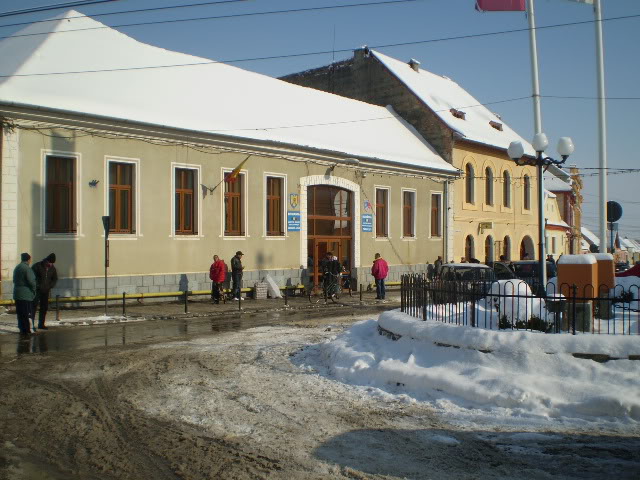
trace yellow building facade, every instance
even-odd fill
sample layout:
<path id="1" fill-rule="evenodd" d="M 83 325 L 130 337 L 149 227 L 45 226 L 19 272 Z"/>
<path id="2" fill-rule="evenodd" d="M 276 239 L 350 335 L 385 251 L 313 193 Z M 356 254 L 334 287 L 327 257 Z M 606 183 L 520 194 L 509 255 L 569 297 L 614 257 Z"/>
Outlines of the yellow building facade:
<path id="1" fill-rule="evenodd" d="M 482 262 L 497 261 L 503 256 L 507 260 L 534 259 L 536 255 L 538 210 L 537 203 L 536 173 L 534 167 L 517 165 L 503 153 L 496 149 L 472 144 L 468 142 L 457 142 L 453 151 L 453 165 L 461 170 L 463 176 L 455 182 L 453 190 L 453 227 L 450 232 L 450 255 L 454 261 L 469 261 L 472 257 Z"/>

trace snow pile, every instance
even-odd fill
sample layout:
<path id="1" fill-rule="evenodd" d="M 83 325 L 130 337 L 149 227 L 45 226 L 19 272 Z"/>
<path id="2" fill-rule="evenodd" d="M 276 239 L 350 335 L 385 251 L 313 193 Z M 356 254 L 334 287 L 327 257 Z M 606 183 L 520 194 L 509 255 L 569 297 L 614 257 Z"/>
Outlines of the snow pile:
<path id="1" fill-rule="evenodd" d="M 499 280 L 492 284 L 485 301 L 487 303 L 495 309 L 501 318 L 506 317 L 507 320 L 513 324 L 519 321 L 527 321 L 534 315 L 538 315 L 546 317 L 546 309 L 544 300 L 535 297 L 529 286 L 526 282 L 519 280 Z"/>
<path id="2" fill-rule="evenodd" d="M 607 355 L 616 358 L 626 358 L 631 355 L 640 355 L 640 336 L 618 335 L 604 335 L 582 334 L 578 335 L 560 334 L 545 334 L 537 331 L 511 330 L 497 332 L 482 328 L 476 328 L 438 322 L 422 321 L 396 310 L 380 314 L 378 322 L 381 328 L 398 335 L 423 342 L 428 342 L 484 351 L 515 353 L 513 352 L 532 351 L 548 354 L 571 353 Z"/>
<path id="3" fill-rule="evenodd" d="M 557 419 L 574 424 L 582 423 L 638 427 L 640 420 L 640 361 L 618 360 L 603 363 L 575 358 L 567 352 L 575 351 L 614 352 L 621 355 L 640 351 L 639 337 L 546 335 L 528 332 L 499 332 L 432 322 L 422 322 L 395 311 L 381 314 L 380 326 L 405 335 L 396 341 L 378 333 L 378 322 L 371 320 L 361 322 L 329 342 L 313 347 L 319 350 L 319 357 L 331 377 L 348 384 L 366 387 L 366 391 L 383 397 L 411 402 L 425 401 L 444 413 L 452 415 L 452 421 L 482 421 L 491 423 L 544 424 Z M 434 342 L 458 345 L 464 348 L 439 347 Z M 493 349 L 491 354 L 465 347 Z M 302 353 L 301 361 L 317 357 Z"/>

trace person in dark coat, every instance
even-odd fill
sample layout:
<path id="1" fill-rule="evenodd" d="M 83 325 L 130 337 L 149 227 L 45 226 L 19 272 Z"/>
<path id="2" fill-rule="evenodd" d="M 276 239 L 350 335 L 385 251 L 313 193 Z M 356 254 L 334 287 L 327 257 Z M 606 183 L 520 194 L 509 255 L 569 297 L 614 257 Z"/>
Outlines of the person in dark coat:
<path id="1" fill-rule="evenodd" d="M 15 302 L 18 326 L 21 335 L 28 335 L 31 333 L 30 322 L 31 313 L 33 305 L 33 301 L 36 295 L 36 281 L 34 273 L 30 267 L 31 257 L 28 253 L 21 253 L 21 263 L 16 266 L 13 273 L 13 298 Z"/>
<path id="2" fill-rule="evenodd" d="M 237 251 L 235 256 L 232 258 L 231 262 L 232 276 L 233 288 L 232 293 L 234 298 L 233 299 L 237 301 L 239 300 L 243 300 L 241 294 L 242 283 L 242 279 L 244 267 L 242 264 L 242 260 L 243 252 Z"/>
<path id="3" fill-rule="evenodd" d="M 215 304 L 220 304 L 219 303 L 223 289 L 223 283 L 226 281 L 227 267 L 224 261 L 220 259 L 218 255 L 214 255 L 213 259 L 214 261 L 210 267 L 210 278 L 212 282 L 212 299 Z"/>
<path id="4" fill-rule="evenodd" d="M 34 300 L 32 313 L 34 320 L 36 313 L 39 307 L 38 326 L 39 329 L 47 329 L 45 323 L 49 305 L 49 300 L 50 292 L 55 286 L 58 280 L 57 271 L 55 267 L 56 257 L 55 253 L 51 253 L 43 260 L 34 264 L 32 270 L 35 275 L 37 287 L 36 291 L 36 295 Z"/>
<path id="5" fill-rule="evenodd" d="M 337 258 L 333 256 L 333 253 L 329 251 L 326 254 L 324 259 L 320 263 L 320 269 L 322 274 L 322 278 L 323 290 L 325 292 L 332 282 L 336 281 L 334 277 L 338 277 L 341 272 L 341 266 Z"/>

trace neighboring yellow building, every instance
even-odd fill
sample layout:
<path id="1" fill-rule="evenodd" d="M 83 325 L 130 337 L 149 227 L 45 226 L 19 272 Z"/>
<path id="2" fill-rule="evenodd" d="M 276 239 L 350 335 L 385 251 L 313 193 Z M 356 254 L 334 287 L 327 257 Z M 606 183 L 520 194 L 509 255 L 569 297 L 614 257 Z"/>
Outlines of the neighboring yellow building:
<path id="1" fill-rule="evenodd" d="M 566 254 L 570 254 L 570 243 L 571 227 L 562 219 L 559 205 L 556 194 L 549 191 L 545 191 L 545 242 L 547 255 L 552 255 L 557 260 L 560 255 Z"/>
<path id="2" fill-rule="evenodd" d="M 535 156 L 532 146 L 452 79 L 423 70 L 417 60 L 403 62 L 364 47 L 355 51 L 354 58 L 328 66 L 282 77 L 286 81 L 342 95 L 382 106 L 390 105 L 426 139 L 444 159 L 461 171 L 462 176 L 448 184 L 446 256 L 445 261 L 475 258 L 483 262 L 499 259 L 503 255 L 508 259 L 536 258 L 538 238 L 538 194 L 535 168 L 531 167 L 519 167 L 505 153 L 511 141 L 521 141 L 525 148 L 525 155 Z"/>
<path id="3" fill-rule="evenodd" d="M 535 168 L 529 166 L 521 167 L 495 149 L 460 141 L 455 144 L 453 152 L 453 165 L 463 171 L 463 178 L 455 181 L 453 225 L 453 259 L 457 261 L 475 258 L 483 262 L 488 262 L 501 259 L 509 260 L 532 259 L 536 258 L 537 216 L 537 193 L 535 177 Z"/>

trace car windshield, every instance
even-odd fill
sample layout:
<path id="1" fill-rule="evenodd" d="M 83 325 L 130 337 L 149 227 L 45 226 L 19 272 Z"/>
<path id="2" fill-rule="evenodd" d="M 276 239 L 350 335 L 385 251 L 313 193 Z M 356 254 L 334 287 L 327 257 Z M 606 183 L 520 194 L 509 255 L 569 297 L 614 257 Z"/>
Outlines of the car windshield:
<path id="1" fill-rule="evenodd" d="M 493 280 L 494 273 L 492 269 L 488 268 L 466 267 L 456 267 L 454 268 L 448 268 L 444 273 L 445 280 L 481 281 L 486 281 Z"/>
<path id="2" fill-rule="evenodd" d="M 511 265 L 516 275 L 521 278 L 524 277 L 535 277 L 538 273 L 538 263 L 519 263 L 515 262 Z M 556 270 L 555 266 L 550 262 L 546 263 L 547 272 L 547 276 L 551 277 L 556 275 Z"/>

